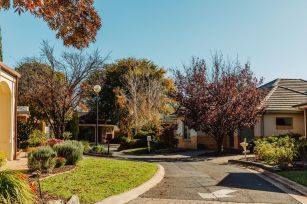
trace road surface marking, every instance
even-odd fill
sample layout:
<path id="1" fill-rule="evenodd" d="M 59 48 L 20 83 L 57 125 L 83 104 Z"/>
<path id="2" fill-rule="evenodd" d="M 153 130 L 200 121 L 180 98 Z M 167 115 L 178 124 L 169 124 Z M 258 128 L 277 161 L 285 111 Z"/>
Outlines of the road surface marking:
<path id="1" fill-rule="evenodd" d="M 227 195 L 229 194 L 237 191 L 238 190 L 224 189 L 220 189 L 222 190 L 215 191 L 211 193 L 197 193 L 204 199 L 215 199 L 219 198 L 234 197 L 233 195 Z"/>

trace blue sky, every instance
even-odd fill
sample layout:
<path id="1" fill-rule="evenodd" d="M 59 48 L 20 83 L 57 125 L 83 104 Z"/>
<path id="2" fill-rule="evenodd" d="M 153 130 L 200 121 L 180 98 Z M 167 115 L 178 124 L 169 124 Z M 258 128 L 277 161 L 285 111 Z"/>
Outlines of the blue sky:
<path id="1" fill-rule="evenodd" d="M 91 45 L 88 50 L 99 48 L 105 54 L 111 52 L 111 61 L 124 57 L 149 58 L 159 65 L 168 68 L 180 67 L 184 63 L 188 63 L 193 55 L 207 59 L 216 51 L 221 51 L 225 57 L 234 58 L 238 56 L 241 61 L 250 60 L 252 69 L 258 77 L 262 76 L 268 81 L 278 77 L 289 78 L 300 78 L 307 79 L 307 1 L 303 0 L 198 0 L 95 0 L 95 6 L 103 21 L 103 26 L 98 34 L 96 43 Z M 55 38 L 55 32 L 51 31 L 41 19 L 37 19 L 27 14 L 18 15 L 11 10 L 6 12 L 0 11 L 0 25 L 2 29 L 4 53 L 4 62 L 13 67 L 23 58 L 38 55 L 42 40 L 49 40 L 54 46 L 59 54 L 64 48 L 61 41 Z"/>

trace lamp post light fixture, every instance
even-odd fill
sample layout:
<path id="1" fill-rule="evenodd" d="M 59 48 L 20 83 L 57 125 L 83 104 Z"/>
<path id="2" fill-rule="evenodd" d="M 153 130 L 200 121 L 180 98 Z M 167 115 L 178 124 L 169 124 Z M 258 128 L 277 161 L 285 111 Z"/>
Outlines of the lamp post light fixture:
<path id="1" fill-rule="evenodd" d="M 98 144 L 98 131 L 99 133 L 98 124 L 98 97 L 101 90 L 101 86 L 99 85 L 95 85 L 93 88 L 94 91 L 96 95 L 96 128 L 95 143 L 96 147 Z"/>

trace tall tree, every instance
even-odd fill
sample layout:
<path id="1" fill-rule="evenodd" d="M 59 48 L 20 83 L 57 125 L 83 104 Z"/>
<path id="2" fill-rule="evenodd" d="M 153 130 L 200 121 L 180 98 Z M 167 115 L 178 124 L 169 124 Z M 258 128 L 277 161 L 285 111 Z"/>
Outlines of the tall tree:
<path id="1" fill-rule="evenodd" d="M 192 128 L 198 131 L 202 131 L 214 138 L 220 151 L 221 149 L 224 137 L 233 136 L 235 131 L 244 127 L 249 127 L 255 124 L 258 116 L 262 113 L 263 109 L 262 105 L 263 93 L 257 87 L 262 83 L 253 74 L 248 63 L 242 66 L 240 63 L 226 63 L 220 55 L 215 55 L 213 59 L 213 65 L 210 69 L 203 59 L 193 58 L 192 62 L 189 66 L 184 66 L 184 71 L 179 70 L 175 71 L 175 82 L 178 90 L 176 94 L 176 98 L 182 107 L 180 111 L 185 118 L 185 122 L 189 128 Z"/>
<path id="2" fill-rule="evenodd" d="M 44 79 L 50 76 L 48 72 L 49 72 L 50 68 L 48 65 L 39 63 L 34 61 L 28 61 L 30 62 L 25 61 L 18 66 L 17 71 L 21 73 L 23 77 L 21 79 L 18 84 L 18 105 L 25 106 L 29 106 L 30 116 L 27 121 L 18 121 L 18 145 L 21 142 L 27 141 L 32 131 L 36 128 L 40 121 L 47 121 L 47 118 L 41 106 L 37 104 L 37 101 L 30 94 L 30 90 L 34 87 L 42 85 L 37 81 L 40 79 Z"/>
<path id="3" fill-rule="evenodd" d="M 0 62 L 3 62 L 3 54 L 2 41 L 2 37 L 1 26 L 0 29 Z"/>
<path id="4" fill-rule="evenodd" d="M 62 57 L 58 59 L 55 57 L 53 48 L 44 42 L 42 50 L 43 60 L 42 62 L 35 59 L 31 59 L 21 65 L 17 70 L 20 71 L 23 76 L 21 79 L 21 90 L 27 99 L 40 109 L 46 117 L 56 137 L 62 137 L 67 122 L 72 116 L 73 112 L 82 102 L 84 95 L 84 91 L 80 87 L 82 83 L 86 80 L 89 75 L 102 68 L 105 59 L 101 57 L 98 51 L 96 51 L 91 54 L 87 55 L 82 52 L 74 53 L 69 53 L 67 52 L 63 53 Z M 44 71 L 32 69 L 33 64 L 44 64 L 45 68 Z M 29 68 L 29 63 L 32 67 Z"/>
<path id="5" fill-rule="evenodd" d="M 102 121 L 120 125 L 120 129 L 127 135 L 131 135 L 132 129 L 149 128 L 150 124 L 153 127 L 159 125 L 159 120 L 162 113 L 166 114 L 173 111 L 173 100 L 169 98 L 169 93 L 175 88 L 172 80 L 166 77 L 166 71 L 162 68 L 159 67 L 149 60 L 143 59 L 128 58 L 126 59 L 121 59 L 114 63 L 106 65 L 104 70 L 99 73 L 95 73 L 88 82 L 87 86 L 91 88 L 97 83 L 102 85 L 102 90 L 99 96 L 99 116 Z M 95 111 L 95 104 L 92 96 L 88 102 L 90 107 Z M 88 117 L 94 117 L 94 114 Z"/>
<path id="6" fill-rule="evenodd" d="M 20 14 L 24 12 L 28 12 L 36 17 L 41 18 L 46 22 L 51 29 L 57 32 L 56 36 L 64 41 L 64 45 L 71 46 L 71 45 L 77 48 L 81 48 L 88 47 L 89 43 L 95 41 L 97 33 L 101 26 L 101 20 L 94 8 L 94 0 L 13 0 L 13 2 L 10 0 L 0 0 L 0 10 L 2 9 L 6 10 L 12 7 Z"/>

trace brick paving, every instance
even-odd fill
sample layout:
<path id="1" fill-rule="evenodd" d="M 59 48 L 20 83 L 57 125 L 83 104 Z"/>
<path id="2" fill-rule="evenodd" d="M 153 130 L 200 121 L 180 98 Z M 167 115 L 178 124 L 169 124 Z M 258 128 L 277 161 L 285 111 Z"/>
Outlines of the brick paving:
<path id="1" fill-rule="evenodd" d="M 28 168 L 27 164 L 27 160 L 26 153 L 22 152 L 21 154 L 20 152 L 20 156 L 16 159 L 18 160 L 7 161 L 7 162 L 3 168 L 2 166 L 0 170 L 3 169 L 21 170 L 27 170 Z"/>

